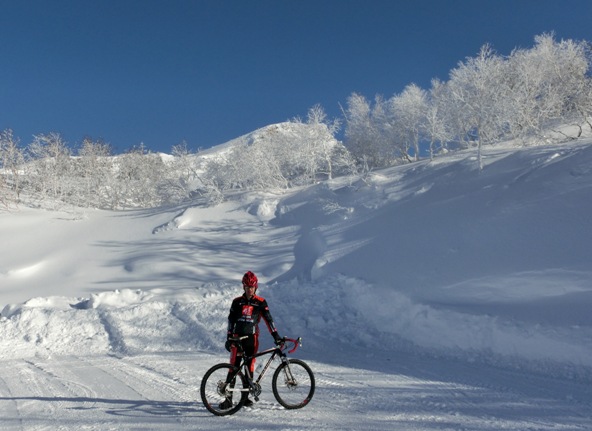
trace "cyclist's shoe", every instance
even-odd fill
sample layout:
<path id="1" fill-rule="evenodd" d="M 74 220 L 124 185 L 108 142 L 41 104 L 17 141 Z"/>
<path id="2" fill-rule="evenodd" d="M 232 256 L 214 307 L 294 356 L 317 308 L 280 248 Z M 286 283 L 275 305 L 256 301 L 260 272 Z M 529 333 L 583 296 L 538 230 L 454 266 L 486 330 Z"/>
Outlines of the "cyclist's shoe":
<path id="1" fill-rule="evenodd" d="M 226 398 L 223 402 L 219 404 L 219 408 L 222 410 L 224 410 L 228 409 L 232 407 L 232 400 L 228 398 Z"/>
<path id="2" fill-rule="evenodd" d="M 247 398 L 244 404 L 245 407 L 252 407 L 254 403 L 251 399 Z"/>

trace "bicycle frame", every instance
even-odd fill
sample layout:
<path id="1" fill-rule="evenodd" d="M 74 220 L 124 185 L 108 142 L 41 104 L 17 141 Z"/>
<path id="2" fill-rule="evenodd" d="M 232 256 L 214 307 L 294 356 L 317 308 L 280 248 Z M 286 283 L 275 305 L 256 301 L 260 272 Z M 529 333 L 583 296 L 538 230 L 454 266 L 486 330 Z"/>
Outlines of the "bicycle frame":
<path id="1" fill-rule="evenodd" d="M 250 356 L 244 356 L 244 351 L 240 342 L 242 340 L 247 338 L 246 336 L 230 339 L 243 356 L 241 362 L 235 369 L 229 377 L 231 382 L 239 373 L 243 369 L 249 385 L 249 393 L 250 391 L 257 402 L 261 391 L 261 387 L 260 383 L 266 374 L 271 364 L 278 355 L 281 362 L 287 362 L 287 354 L 284 352 L 285 348 L 285 342 L 289 342 L 293 344 L 293 348 L 287 351 L 291 354 L 296 351 L 299 345 L 301 347 L 301 336 L 297 339 L 290 339 L 286 338 L 282 344 L 278 346 L 258 352 Z M 254 376 L 247 365 L 252 360 L 269 354 L 271 354 L 255 381 L 253 380 Z M 241 389 L 240 392 L 245 391 Z"/>

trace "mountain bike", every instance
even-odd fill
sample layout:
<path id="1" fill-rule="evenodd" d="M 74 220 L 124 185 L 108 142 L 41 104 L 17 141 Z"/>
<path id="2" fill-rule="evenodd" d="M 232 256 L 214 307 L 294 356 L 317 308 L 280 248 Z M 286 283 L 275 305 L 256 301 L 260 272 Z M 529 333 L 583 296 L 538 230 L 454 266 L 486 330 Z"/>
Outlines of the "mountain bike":
<path id="1" fill-rule="evenodd" d="M 201 382 L 200 391 L 202 402 L 209 411 L 215 415 L 221 416 L 234 414 L 243 407 L 249 395 L 257 402 L 262 391 L 261 382 L 275 358 L 279 358 L 280 362 L 273 375 L 271 385 L 276 400 L 286 409 L 298 409 L 307 405 L 312 398 L 315 390 L 315 378 L 310 368 L 304 361 L 287 357 L 287 354 L 293 354 L 301 344 L 301 338 L 293 339 L 283 338 L 277 346 L 245 357 L 240 341 L 248 337 L 244 336 L 229 339 L 237 348 L 239 353 L 243 358 L 237 367 L 224 362 L 215 365 L 206 372 Z M 249 368 L 250 360 L 266 355 L 271 355 L 255 380 Z M 287 350 L 291 343 L 292 348 Z"/>

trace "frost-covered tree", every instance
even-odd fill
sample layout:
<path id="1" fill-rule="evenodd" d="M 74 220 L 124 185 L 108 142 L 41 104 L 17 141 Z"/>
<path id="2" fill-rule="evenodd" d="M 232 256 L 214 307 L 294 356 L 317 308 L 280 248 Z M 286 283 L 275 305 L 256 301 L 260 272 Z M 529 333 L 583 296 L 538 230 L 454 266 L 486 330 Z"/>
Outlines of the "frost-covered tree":
<path id="1" fill-rule="evenodd" d="M 393 141 L 394 132 L 385 110 L 385 104 L 382 98 L 377 96 L 372 107 L 365 97 L 357 93 L 352 93 L 347 100 L 347 108 L 344 112 L 346 126 L 345 130 L 346 146 L 355 160 L 365 171 L 392 165 L 396 159 Z"/>
<path id="2" fill-rule="evenodd" d="M 343 157 L 344 153 L 344 146 L 334 138 L 339 131 L 342 124 L 337 119 L 329 120 L 322 106 L 318 104 L 309 109 L 307 117 L 306 127 L 300 127 L 301 140 L 302 142 L 300 150 L 304 167 L 304 180 L 310 184 L 320 179 L 332 179 L 334 175 L 334 171 L 342 169 L 345 161 Z M 320 174 L 325 178 L 319 178 Z"/>
<path id="3" fill-rule="evenodd" d="M 535 36 L 535 46 L 530 49 L 518 49 L 513 51 L 509 59 L 509 69 L 512 98 L 510 122 L 512 134 L 517 137 L 523 137 L 531 135 L 542 136 L 546 128 L 554 122 L 575 119 L 586 122 L 591 112 L 589 68 L 589 52 L 587 43 L 570 40 L 555 41 L 553 33 Z"/>
<path id="4" fill-rule="evenodd" d="M 478 148 L 478 158 L 479 168 L 483 169 L 482 154 L 481 150 L 483 145 L 495 143 L 504 134 L 504 93 L 500 92 L 499 85 L 503 80 L 506 68 L 503 59 L 495 53 L 489 45 L 484 45 L 477 56 L 460 63 L 457 68 L 453 69 L 450 74 L 450 79 L 448 83 L 449 96 L 453 101 L 458 115 L 464 119 L 457 124 L 463 124 L 469 131 L 457 130 L 458 134 L 468 132 L 470 135 L 469 139 L 476 141 Z"/>
<path id="5" fill-rule="evenodd" d="M 447 149 L 447 143 L 453 140 L 452 133 L 446 115 L 447 111 L 445 103 L 446 84 L 435 78 L 431 83 L 431 87 L 427 96 L 425 115 L 423 126 L 423 130 L 425 137 L 429 142 L 429 150 L 430 160 L 432 160 L 438 151 Z"/>
<path id="6" fill-rule="evenodd" d="M 246 183 L 247 187 L 258 190 L 269 189 L 285 189 L 289 187 L 290 183 L 290 178 L 294 178 L 300 173 L 299 165 L 291 162 L 301 160 L 301 154 L 298 147 L 294 145 L 295 141 L 291 131 L 281 132 L 278 127 L 270 127 L 263 134 L 250 145 L 244 148 L 246 153 L 243 157 L 246 162 L 242 170 L 248 169 L 248 180 Z"/>
<path id="7" fill-rule="evenodd" d="M 109 196 L 113 188 L 118 186 L 113 181 L 113 165 L 112 150 L 110 145 L 101 141 L 94 141 L 90 138 L 85 138 L 82 143 L 78 151 L 78 156 L 75 160 L 77 168 L 77 174 L 79 185 L 80 206 L 102 208 L 106 208 L 110 207 L 110 200 Z"/>
<path id="8" fill-rule="evenodd" d="M 19 146 L 19 142 L 10 128 L 0 132 L 0 200 L 4 205 L 8 205 L 9 201 L 15 200 L 17 204 L 23 187 L 21 182 L 22 172 L 25 160 L 23 151 Z"/>
<path id="9" fill-rule="evenodd" d="M 172 158 L 165 163 L 166 173 L 167 173 L 160 186 L 160 193 L 165 201 L 172 202 L 181 202 L 188 199 L 193 195 L 194 191 L 202 185 L 203 179 L 199 169 L 198 160 L 196 154 L 189 150 L 186 142 L 184 141 L 179 144 L 172 147 Z"/>
<path id="10" fill-rule="evenodd" d="M 394 96 L 389 99 L 388 104 L 391 115 L 391 129 L 396 132 L 396 145 L 399 153 L 404 159 L 417 161 L 419 158 L 420 150 L 419 146 L 422 131 L 425 130 L 426 113 L 428 104 L 427 99 L 427 92 L 414 84 L 407 85 L 402 93 Z"/>
<path id="11" fill-rule="evenodd" d="M 371 125 L 370 105 L 363 95 L 356 93 L 352 93 L 347 100 L 347 107 L 344 114 L 346 125 L 345 129 L 346 145 L 351 154 L 358 163 L 368 165 L 369 153 L 373 153 L 372 149 L 374 145 L 372 141 L 371 133 L 372 123 Z"/>
<path id="12" fill-rule="evenodd" d="M 112 196 L 114 208 L 150 207 L 160 205 L 162 201 L 158 191 L 158 185 L 161 178 L 163 178 L 165 168 L 164 163 L 160 155 L 151 152 L 146 149 L 142 143 L 140 145 L 131 149 L 126 153 L 117 157 L 115 161 L 115 168 L 117 184 L 117 190 L 114 190 Z"/>
<path id="13" fill-rule="evenodd" d="M 50 198 L 55 202 L 64 200 L 69 194 L 73 186 L 71 173 L 72 169 L 71 156 L 71 151 L 59 133 L 52 132 L 48 134 L 35 135 L 32 143 L 28 145 L 28 150 L 31 156 L 31 160 L 27 165 L 27 178 L 30 182 L 31 188 L 33 193 L 42 200 Z"/>

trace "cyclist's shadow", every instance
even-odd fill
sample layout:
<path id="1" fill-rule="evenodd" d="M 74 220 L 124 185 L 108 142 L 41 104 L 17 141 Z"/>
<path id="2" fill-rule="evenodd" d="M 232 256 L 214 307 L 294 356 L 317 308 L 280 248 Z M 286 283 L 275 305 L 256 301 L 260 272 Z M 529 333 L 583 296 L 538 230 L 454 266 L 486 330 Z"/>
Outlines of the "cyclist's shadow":
<path id="1" fill-rule="evenodd" d="M 148 400 L 134 400 L 86 397 L 33 397 L 0 397 L 0 401 L 9 401 L 17 403 L 20 401 L 35 401 L 51 403 L 59 403 L 59 407 L 56 407 L 56 410 L 62 409 L 83 411 L 104 409 L 105 414 L 109 415 L 133 417 L 152 416 L 168 416 L 172 417 L 198 413 L 204 413 L 204 416 L 211 416 L 199 401 L 189 402 L 166 401 Z M 69 403 L 73 404 L 69 406 L 63 406 Z"/>

